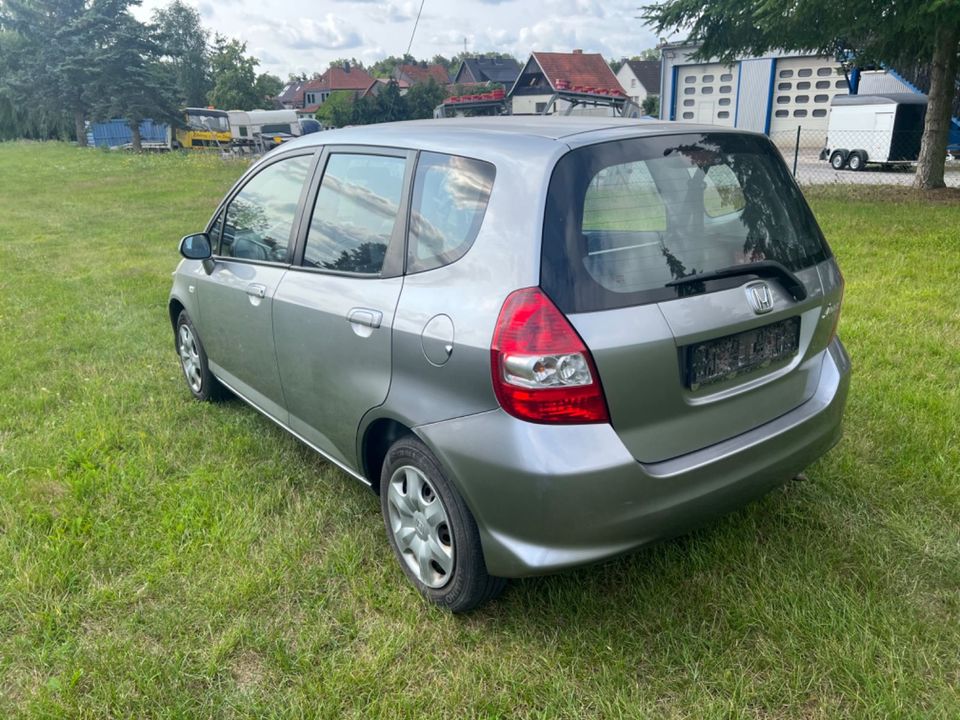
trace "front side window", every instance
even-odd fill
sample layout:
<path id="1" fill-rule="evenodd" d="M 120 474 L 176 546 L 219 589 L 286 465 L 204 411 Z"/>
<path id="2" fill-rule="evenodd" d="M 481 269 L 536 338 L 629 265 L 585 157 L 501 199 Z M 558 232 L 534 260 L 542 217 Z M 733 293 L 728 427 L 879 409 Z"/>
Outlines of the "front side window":
<path id="1" fill-rule="evenodd" d="M 709 281 L 701 284 L 671 285 L 674 280 L 727 267 L 767 260 L 780 262 L 793 272 L 828 258 L 829 252 L 814 219 L 783 162 L 766 138 L 728 133 L 707 133 L 643 138 L 598 144 L 572 150 L 559 161 L 551 179 L 546 205 L 541 264 L 541 285 L 563 312 L 587 312 L 667 300 L 720 288 Z"/>
<path id="2" fill-rule="evenodd" d="M 407 272 L 416 272 L 433 269 L 454 262 L 467 252 L 479 232 L 491 193 L 495 170 L 491 164 L 463 157 L 423 152 L 420 156 L 415 176 L 408 249 Z"/>
<path id="3" fill-rule="evenodd" d="M 270 262 L 285 262 L 301 193 L 312 161 L 312 156 L 304 155 L 285 159 L 271 164 L 252 177 L 231 201 L 226 212 L 226 221 L 220 246 L 220 256 L 240 259 Z"/>
<path id="4" fill-rule="evenodd" d="M 388 246 L 398 223 L 406 163 L 403 157 L 335 153 L 330 155 L 317 196 L 306 241 L 303 264 L 308 267 L 352 273 L 379 274 L 382 269 Z"/>

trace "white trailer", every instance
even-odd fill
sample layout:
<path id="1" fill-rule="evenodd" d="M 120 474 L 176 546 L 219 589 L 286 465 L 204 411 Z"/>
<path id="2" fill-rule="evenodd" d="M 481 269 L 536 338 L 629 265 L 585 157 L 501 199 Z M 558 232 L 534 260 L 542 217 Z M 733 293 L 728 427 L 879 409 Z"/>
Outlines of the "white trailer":
<path id="1" fill-rule="evenodd" d="M 257 144 L 261 143 L 268 149 L 284 141 L 301 134 L 301 127 L 295 110 L 256 110 L 246 111 L 232 110 L 228 112 L 231 134 L 235 144 Z"/>
<path id="2" fill-rule="evenodd" d="M 832 98 L 825 146 L 820 155 L 820 160 L 828 160 L 834 169 L 862 170 L 868 163 L 887 165 L 912 163 L 918 160 L 927 104 L 927 96 L 915 93 L 890 93 L 874 95 L 837 95 Z"/>

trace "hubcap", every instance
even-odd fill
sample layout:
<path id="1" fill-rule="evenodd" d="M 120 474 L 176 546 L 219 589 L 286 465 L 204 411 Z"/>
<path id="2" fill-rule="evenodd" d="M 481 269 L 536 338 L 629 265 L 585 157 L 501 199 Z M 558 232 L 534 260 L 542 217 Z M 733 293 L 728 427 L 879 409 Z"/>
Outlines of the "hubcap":
<path id="1" fill-rule="evenodd" d="M 202 385 L 202 378 L 200 358 L 196 340 L 189 326 L 185 324 L 180 326 L 178 333 L 178 348 L 182 367 L 188 383 L 194 392 L 200 392 Z"/>
<path id="2" fill-rule="evenodd" d="M 404 561 L 420 582 L 431 588 L 440 588 L 448 582 L 452 574 L 455 559 L 452 534 L 447 514 L 439 497 L 423 473 L 413 466 L 402 466 L 393 473 L 387 489 L 388 517 L 392 533 Z"/>

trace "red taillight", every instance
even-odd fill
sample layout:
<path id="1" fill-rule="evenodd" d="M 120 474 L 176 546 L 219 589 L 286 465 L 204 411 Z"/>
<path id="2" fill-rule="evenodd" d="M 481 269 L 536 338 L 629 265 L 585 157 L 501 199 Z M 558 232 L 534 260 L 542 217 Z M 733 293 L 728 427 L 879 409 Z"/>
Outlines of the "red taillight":
<path id="1" fill-rule="evenodd" d="M 504 410 L 514 416 L 531 422 L 565 424 L 609 422 L 609 415 L 597 372 L 590 354 L 578 335 L 564 316 L 538 287 L 515 290 L 505 301 L 498 318 L 491 349 L 491 363 L 495 393 Z"/>

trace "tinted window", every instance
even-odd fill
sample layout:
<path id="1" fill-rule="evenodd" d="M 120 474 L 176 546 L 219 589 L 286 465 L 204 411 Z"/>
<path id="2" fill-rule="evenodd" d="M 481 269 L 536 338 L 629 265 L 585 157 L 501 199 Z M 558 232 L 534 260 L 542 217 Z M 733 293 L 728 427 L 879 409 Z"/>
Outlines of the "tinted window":
<path id="1" fill-rule="evenodd" d="M 286 159 L 269 165 L 249 180 L 231 202 L 227 210 L 220 250 L 221 256 L 260 261 L 285 262 L 291 234 L 301 192 L 313 157 L 306 155 Z"/>
<path id="2" fill-rule="evenodd" d="M 411 213 L 408 253 L 408 273 L 432 269 L 454 262 L 465 254 L 475 239 L 482 223 L 491 192 L 495 171 L 491 164 L 462 157 L 421 152 L 415 176 Z"/>
<path id="3" fill-rule="evenodd" d="M 316 200 L 307 237 L 303 263 L 307 266 L 346 272 L 377 274 L 382 268 L 386 251 L 397 222 L 406 162 L 405 158 L 354 154 L 330 154 Z"/>
<path id="4" fill-rule="evenodd" d="M 824 76 L 828 76 L 832 74 L 831 68 L 826 67 L 822 67 L 817 69 L 817 75 L 822 77 Z"/>
<path id="5" fill-rule="evenodd" d="M 798 77 L 808 77 L 812 76 L 812 69 L 808 68 L 803 68 L 805 69 L 800 69 L 798 72 Z"/>
<path id="6" fill-rule="evenodd" d="M 725 74 L 720 75 L 720 81 L 723 82 L 728 82 L 732 80 L 734 75 L 727 73 Z"/>
<path id="7" fill-rule="evenodd" d="M 825 259 L 828 252 L 816 223 L 779 155 L 766 138 L 735 134 L 710 133 L 626 140 L 572 150 L 557 163 L 548 192 L 543 239 L 541 281 L 545 290 L 564 312 L 585 312 L 672 299 L 687 294 L 740 285 L 744 279 L 710 281 L 679 287 L 666 285 L 672 280 L 715 269 L 763 260 L 775 260 L 795 271 Z"/>

